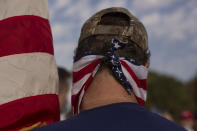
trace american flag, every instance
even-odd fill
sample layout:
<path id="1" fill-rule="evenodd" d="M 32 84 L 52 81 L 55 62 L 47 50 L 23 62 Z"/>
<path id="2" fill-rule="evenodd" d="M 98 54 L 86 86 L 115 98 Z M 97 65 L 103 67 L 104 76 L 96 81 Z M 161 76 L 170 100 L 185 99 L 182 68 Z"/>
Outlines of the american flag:
<path id="1" fill-rule="evenodd" d="M 51 31 L 48 18 L 49 18 L 48 9 L 48 0 L 0 0 L 0 130 L 18 130 L 24 128 L 32 127 L 48 124 L 59 120 L 59 106 L 57 94 L 58 79 L 56 63 L 54 58 L 54 54 Z"/>
<path id="2" fill-rule="evenodd" d="M 80 105 L 84 94 L 95 75 L 99 68 L 102 63 L 102 59 L 107 56 L 105 56 L 92 54 L 91 53 L 87 53 L 81 57 L 74 62 L 73 67 L 73 79 L 72 98 L 72 104 L 73 114 L 78 114 L 80 111 Z M 147 91 L 146 82 L 148 71 L 148 70 L 145 66 L 137 64 L 134 60 L 130 60 L 123 58 L 119 57 L 117 61 L 120 63 L 121 69 L 115 71 L 118 73 L 117 76 L 121 76 L 121 72 L 124 76 L 132 88 L 132 90 L 137 100 L 140 105 L 144 106 L 146 99 Z M 118 47 L 120 46 L 114 45 L 114 46 Z M 114 57 L 113 54 L 111 57 L 115 58 Z"/>

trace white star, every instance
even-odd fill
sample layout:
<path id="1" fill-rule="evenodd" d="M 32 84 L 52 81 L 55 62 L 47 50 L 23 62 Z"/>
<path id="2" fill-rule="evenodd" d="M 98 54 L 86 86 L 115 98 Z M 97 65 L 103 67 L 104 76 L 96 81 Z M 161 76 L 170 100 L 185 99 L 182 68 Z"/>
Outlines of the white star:
<path id="1" fill-rule="evenodd" d="M 115 43 L 115 46 L 113 46 L 117 49 L 121 46 L 117 44 L 119 43 Z"/>

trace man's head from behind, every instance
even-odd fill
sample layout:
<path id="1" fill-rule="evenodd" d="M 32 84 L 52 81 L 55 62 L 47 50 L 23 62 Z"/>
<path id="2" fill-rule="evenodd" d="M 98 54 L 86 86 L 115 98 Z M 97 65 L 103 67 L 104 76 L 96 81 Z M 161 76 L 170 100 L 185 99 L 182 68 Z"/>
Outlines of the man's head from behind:
<path id="1" fill-rule="evenodd" d="M 133 87 L 127 83 L 130 81 L 126 79 L 124 71 L 122 66 L 117 65 L 119 64 L 124 64 L 124 61 L 119 61 L 121 57 L 122 58 L 130 60 L 137 65 L 147 65 L 149 62 L 150 53 L 148 51 L 148 38 L 147 33 L 143 25 L 136 17 L 129 13 L 126 9 L 122 8 L 110 8 L 101 11 L 92 16 L 91 18 L 86 21 L 82 28 L 80 37 L 78 42 L 78 46 L 76 50 L 74 60 L 75 60 L 74 67 L 74 83 L 72 101 L 73 106 L 74 106 L 81 103 L 82 99 L 78 98 L 82 98 L 85 92 L 91 84 L 94 85 L 94 82 L 101 72 L 106 71 L 110 74 L 115 77 L 115 80 L 120 83 L 120 85 L 124 86 L 128 86 Z M 96 57 L 91 54 L 96 54 L 100 61 L 96 65 L 96 58 L 92 61 L 90 60 Z M 116 45 L 117 43 L 120 44 L 124 43 L 124 47 L 119 49 L 115 49 L 120 45 Z M 77 85 L 79 81 L 84 81 L 78 89 Z M 96 81 L 100 86 L 104 86 L 102 82 Z M 86 70 L 84 75 L 82 72 L 83 66 Z M 118 64 L 113 64 L 118 60 Z M 115 73 L 119 71 L 121 73 Z M 104 78 L 105 76 L 100 75 Z M 96 78 L 93 79 L 94 75 Z M 98 64 L 100 66 L 95 66 Z M 80 67 L 80 63 L 82 67 Z"/>
<path id="2" fill-rule="evenodd" d="M 105 55 L 107 52 L 109 48 L 112 38 L 115 38 L 122 41 L 129 42 L 127 43 L 125 48 L 121 50 L 117 50 L 115 53 L 116 56 L 121 57 L 125 57 L 134 59 L 137 63 L 145 65 L 149 60 L 150 54 L 146 51 L 148 51 L 148 38 L 146 30 L 142 23 L 134 16 L 127 11 L 126 9 L 122 8 L 108 8 L 97 13 L 90 18 L 86 21 L 82 28 L 80 37 L 78 43 L 78 48 L 76 49 L 76 53 L 74 58 L 75 60 L 82 55 L 87 52 L 93 52 L 97 53 L 101 55 Z"/>

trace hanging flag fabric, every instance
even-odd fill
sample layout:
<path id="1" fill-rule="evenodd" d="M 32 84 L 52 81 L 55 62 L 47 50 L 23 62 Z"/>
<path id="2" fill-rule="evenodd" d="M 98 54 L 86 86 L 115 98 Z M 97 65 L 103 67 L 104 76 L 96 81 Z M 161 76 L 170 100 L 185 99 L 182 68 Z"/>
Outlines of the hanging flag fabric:
<path id="1" fill-rule="evenodd" d="M 26 129 L 30 127 L 45 125 L 59 120 L 59 106 L 57 94 L 58 79 L 56 63 L 54 58 L 54 54 L 51 31 L 49 22 L 48 5 L 48 0 L 0 0 L 0 130 L 15 130 Z"/>

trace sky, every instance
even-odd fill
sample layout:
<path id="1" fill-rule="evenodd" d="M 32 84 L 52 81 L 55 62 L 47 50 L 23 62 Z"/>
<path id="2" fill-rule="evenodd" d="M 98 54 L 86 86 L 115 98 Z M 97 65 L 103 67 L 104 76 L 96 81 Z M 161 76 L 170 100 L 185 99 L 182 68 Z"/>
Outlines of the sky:
<path id="1" fill-rule="evenodd" d="M 187 81 L 193 77 L 197 72 L 197 0 L 49 0 L 50 20 L 54 43 L 55 56 L 56 60 L 58 66 L 62 66 L 71 71 L 72 67 L 74 51 L 77 46 L 77 44 L 80 33 L 81 28 L 84 22 L 91 16 L 102 9 L 113 7 L 122 7 L 126 8 L 141 21 L 145 26 L 147 30 L 149 38 L 149 48 L 151 52 L 151 59 L 150 70 L 154 70 L 166 74 L 171 75 L 183 81 Z"/>

